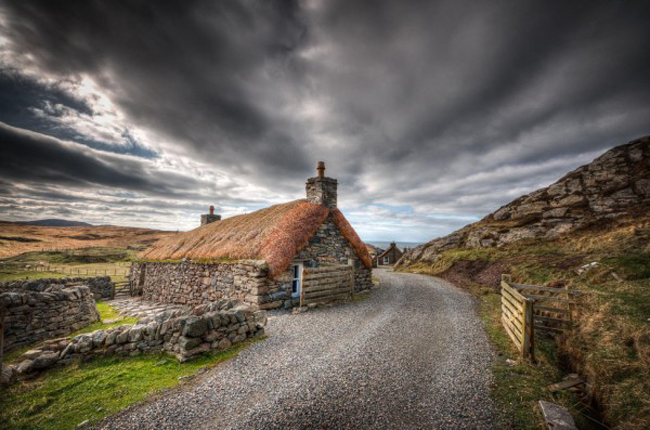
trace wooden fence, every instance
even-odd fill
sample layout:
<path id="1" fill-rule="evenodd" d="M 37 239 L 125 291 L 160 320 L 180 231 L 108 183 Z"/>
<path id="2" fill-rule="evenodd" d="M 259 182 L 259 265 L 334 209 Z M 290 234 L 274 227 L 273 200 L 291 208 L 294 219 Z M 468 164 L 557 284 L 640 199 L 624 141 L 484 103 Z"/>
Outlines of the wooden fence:
<path id="1" fill-rule="evenodd" d="M 502 275 L 501 289 L 502 297 L 502 321 L 507 333 L 520 352 L 522 357 L 534 360 L 533 302 L 533 300 L 522 295 L 515 289 L 508 284 L 510 280 L 509 275 Z"/>
<path id="2" fill-rule="evenodd" d="M 120 265 L 110 268 L 92 268 L 43 265 L 35 265 L 27 269 L 29 270 L 39 272 L 49 272 L 60 273 L 71 276 L 126 276 L 130 271 L 130 263 L 127 265 Z"/>
<path id="3" fill-rule="evenodd" d="M 353 266 L 333 265 L 331 266 L 323 266 L 315 268 L 304 268 L 302 276 L 302 285 L 300 297 L 300 306 L 305 306 L 312 303 L 326 303 L 337 300 L 342 300 L 351 298 L 354 290 L 354 275 Z"/>
<path id="4" fill-rule="evenodd" d="M 502 291 L 502 318 L 506 331 L 521 352 L 524 358 L 534 358 L 534 343 L 535 331 L 554 332 L 561 332 L 572 327 L 572 313 L 575 303 L 572 297 L 581 294 L 581 292 L 564 288 L 557 288 L 520 284 L 512 282 L 511 276 L 503 274 L 501 283 Z"/>

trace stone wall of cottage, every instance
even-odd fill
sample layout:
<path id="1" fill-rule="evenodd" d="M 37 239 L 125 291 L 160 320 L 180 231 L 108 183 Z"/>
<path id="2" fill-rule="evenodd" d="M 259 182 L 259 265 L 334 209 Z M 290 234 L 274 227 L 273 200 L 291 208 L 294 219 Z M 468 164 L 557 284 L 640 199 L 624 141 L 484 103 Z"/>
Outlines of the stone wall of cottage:
<path id="1" fill-rule="evenodd" d="M 45 339 L 64 336 L 99 320 L 99 313 L 96 307 L 92 292 L 88 286 L 82 286 L 66 287 L 62 285 L 52 285 L 47 287 L 48 291 L 11 291 L 3 290 L 0 294 L 0 315 L 4 314 L 4 352 L 14 349 Z"/>
<path id="2" fill-rule="evenodd" d="M 268 275 L 268 265 L 263 261 L 251 261 L 200 263 L 188 261 L 176 263 L 162 262 L 139 262 L 132 265 L 130 276 L 132 291 L 143 296 L 143 299 L 165 303 L 174 303 L 194 306 L 216 301 L 222 299 L 239 299 L 256 305 L 264 310 L 263 301 L 258 297 L 277 290 L 277 281 L 271 280 Z"/>
<path id="3" fill-rule="evenodd" d="M 22 292 L 30 291 L 33 292 L 41 292 L 50 291 L 52 287 L 59 286 L 86 285 L 94 295 L 96 300 L 103 299 L 110 299 L 114 297 L 115 293 L 115 287 L 109 276 L 102 276 L 100 277 L 81 277 L 59 278 L 45 278 L 33 280 L 17 280 L 0 282 L 0 293 L 9 291 Z"/>
<path id="4" fill-rule="evenodd" d="M 164 352 L 176 357 L 179 361 L 183 362 L 209 351 L 226 349 L 249 338 L 263 335 L 267 317 L 264 312 L 254 312 L 250 306 L 239 301 L 223 300 L 196 307 L 190 311 L 169 311 L 157 316 L 140 320 L 137 325 L 122 325 L 79 335 L 73 338 L 63 338 L 46 341 L 42 345 L 23 354 L 15 364 L 5 366 L 6 379 L 13 382 L 16 376 L 39 371 L 57 365 L 67 364 L 80 359 L 84 360 L 95 356 L 126 355 L 132 356 L 144 353 L 157 353 Z"/>
<path id="5" fill-rule="evenodd" d="M 310 240 L 308 245 L 296 256 L 296 261 L 302 261 L 308 264 L 313 261 L 316 265 L 327 264 L 353 265 L 355 270 L 355 292 L 363 291 L 372 287 L 371 273 L 371 269 L 367 268 L 358 257 L 348 241 L 342 234 L 332 219 L 330 215 L 317 232 Z"/>

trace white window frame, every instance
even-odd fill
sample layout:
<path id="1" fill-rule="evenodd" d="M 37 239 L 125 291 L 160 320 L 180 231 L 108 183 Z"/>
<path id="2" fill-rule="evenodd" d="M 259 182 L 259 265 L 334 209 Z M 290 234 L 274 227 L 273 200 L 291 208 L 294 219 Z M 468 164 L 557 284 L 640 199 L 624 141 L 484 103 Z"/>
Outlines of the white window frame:
<path id="1" fill-rule="evenodd" d="M 291 297 L 294 298 L 300 297 L 301 293 L 302 286 L 303 264 L 301 263 L 294 263 L 291 267 L 292 274 L 291 287 Z M 294 284 L 296 287 L 294 292 Z"/>
<path id="2" fill-rule="evenodd" d="M 389 264 L 390 260 L 389 256 L 384 256 L 383 259 L 383 264 Z"/>

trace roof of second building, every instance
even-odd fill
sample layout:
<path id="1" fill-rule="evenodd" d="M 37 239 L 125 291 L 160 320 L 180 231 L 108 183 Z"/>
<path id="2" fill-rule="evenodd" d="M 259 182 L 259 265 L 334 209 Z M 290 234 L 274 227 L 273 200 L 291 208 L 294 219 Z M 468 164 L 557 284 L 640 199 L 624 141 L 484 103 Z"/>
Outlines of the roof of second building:
<path id="1" fill-rule="evenodd" d="M 339 210 L 301 200 L 297 200 L 288 203 L 276 205 L 247 214 L 236 216 L 202 226 L 188 232 L 178 234 L 161 240 L 139 255 L 144 258 L 160 260 L 189 258 L 190 259 L 216 259 L 220 258 L 265 260 L 269 265 L 271 276 L 279 275 L 287 268 L 295 256 L 309 241 L 331 212 L 332 218 L 342 233 L 348 240 L 358 256 L 366 266 L 370 267 L 371 261 L 364 244 Z"/>
<path id="2" fill-rule="evenodd" d="M 389 247 L 378 256 L 377 258 L 382 258 L 392 250 L 394 249 L 399 253 L 401 254 L 403 252 L 399 250 L 399 249 L 394 242 L 392 243 L 391 243 Z"/>

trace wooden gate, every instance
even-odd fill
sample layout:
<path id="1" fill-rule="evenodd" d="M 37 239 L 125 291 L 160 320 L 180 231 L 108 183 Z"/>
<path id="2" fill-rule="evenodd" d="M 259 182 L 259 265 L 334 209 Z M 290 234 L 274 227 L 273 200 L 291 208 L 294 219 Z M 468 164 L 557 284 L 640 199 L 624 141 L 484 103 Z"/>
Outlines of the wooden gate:
<path id="1" fill-rule="evenodd" d="M 533 321 L 533 303 L 532 299 L 525 297 L 521 294 L 509 284 L 510 279 L 510 275 L 502 275 L 501 289 L 502 299 L 502 321 L 507 333 L 520 352 L 522 357 L 534 360 L 534 344 Z"/>
<path id="2" fill-rule="evenodd" d="M 572 327 L 572 312 L 575 302 L 572 297 L 582 292 L 563 288 L 557 288 L 520 284 L 511 281 L 511 276 L 503 274 L 501 283 L 502 291 L 502 320 L 508 334 L 521 352 L 523 357 L 529 357 L 534 358 L 534 338 L 536 330 L 548 332 L 561 332 Z"/>
<path id="3" fill-rule="evenodd" d="M 354 270 L 352 266 L 336 265 L 329 265 L 312 268 L 304 268 L 302 276 L 302 285 L 300 297 L 300 306 L 305 306 L 314 303 L 326 303 L 338 300 L 350 299 L 354 290 Z"/>

